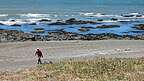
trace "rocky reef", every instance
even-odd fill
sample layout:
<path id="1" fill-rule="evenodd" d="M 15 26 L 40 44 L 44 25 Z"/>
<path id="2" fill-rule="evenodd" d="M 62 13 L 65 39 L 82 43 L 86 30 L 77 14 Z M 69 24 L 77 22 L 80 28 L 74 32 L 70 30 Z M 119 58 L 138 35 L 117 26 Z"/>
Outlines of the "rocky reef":
<path id="1" fill-rule="evenodd" d="M 81 37 L 81 40 L 112 40 L 110 39 L 115 40 L 144 40 L 144 36 L 142 35 L 133 36 L 131 35 L 119 35 L 111 33 L 103 33 L 99 34 L 88 34 Z"/>
<path id="2" fill-rule="evenodd" d="M 53 40 L 57 41 L 64 40 L 77 40 L 81 39 L 81 37 L 82 35 L 76 33 L 68 32 L 61 31 L 58 31 L 54 32 L 49 32 L 48 35 L 48 40 Z"/>
<path id="3" fill-rule="evenodd" d="M 70 18 L 70 19 L 63 21 L 59 21 L 48 24 L 51 25 L 66 25 L 79 24 L 97 24 L 97 22 L 93 21 L 88 21 L 78 20 L 74 18 Z"/>
<path id="4" fill-rule="evenodd" d="M 27 33 L 22 32 L 14 30 L 0 30 L 0 42 L 9 42 L 24 41 L 50 41 L 54 40 L 55 41 L 70 40 L 110 40 L 108 39 L 117 40 L 144 40 L 144 35 L 138 35 L 134 36 L 130 35 L 119 35 L 111 33 L 107 33 L 95 34 L 87 34 L 85 35 L 71 32 L 59 31 L 57 31 L 49 32 L 48 35 L 39 35 Z"/>
<path id="5" fill-rule="evenodd" d="M 30 40 L 34 37 L 32 36 L 34 35 L 26 33 L 14 30 L 0 30 L 0 42 L 9 42 L 22 41 Z"/>

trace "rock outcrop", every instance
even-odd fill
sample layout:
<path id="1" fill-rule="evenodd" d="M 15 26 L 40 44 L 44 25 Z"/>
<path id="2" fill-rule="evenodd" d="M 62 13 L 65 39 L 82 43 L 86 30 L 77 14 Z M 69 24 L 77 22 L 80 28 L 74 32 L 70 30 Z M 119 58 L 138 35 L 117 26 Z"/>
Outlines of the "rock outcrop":
<path id="1" fill-rule="evenodd" d="M 144 30 L 144 24 L 138 24 L 137 26 L 136 24 L 136 29 L 143 30 Z"/>
<path id="2" fill-rule="evenodd" d="M 32 36 L 34 35 L 30 34 L 18 31 L 14 30 L 0 30 L 0 42 L 10 42 L 19 41 L 23 41 L 30 40 L 30 38 L 34 37 Z"/>
<path id="3" fill-rule="evenodd" d="M 120 27 L 120 25 L 104 25 L 100 26 L 95 27 L 97 28 L 111 28 Z"/>

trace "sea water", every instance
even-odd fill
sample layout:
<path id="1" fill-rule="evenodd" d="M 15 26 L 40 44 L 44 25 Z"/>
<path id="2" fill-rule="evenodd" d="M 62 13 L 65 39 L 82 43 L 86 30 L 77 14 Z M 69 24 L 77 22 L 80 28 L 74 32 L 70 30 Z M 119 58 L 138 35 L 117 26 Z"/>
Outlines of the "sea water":
<path id="1" fill-rule="evenodd" d="M 136 12 L 139 13 L 144 13 L 144 0 L 0 0 L 0 13 L 3 14 L 8 14 L 12 15 L 17 14 L 28 14 L 26 13 L 45 14 L 62 15 L 72 15 L 70 16 L 77 14 L 81 12 L 101 13 L 110 14 L 115 14 L 132 13 Z"/>
<path id="2" fill-rule="evenodd" d="M 0 21 L 7 21 L 11 19 L 15 19 L 24 20 L 29 19 L 33 20 L 40 19 L 44 19 L 44 18 L 52 20 L 53 19 L 58 20 L 65 20 L 71 18 L 75 18 L 80 20 L 87 20 L 106 19 L 114 18 L 112 17 L 118 18 L 123 14 L 133 13 L 137 13 L 144 14 L 144 0 L 0 0 Z M 20 27 L 4 26 L 0 26 L 0 30 L 1 29 L 20 30 L 26 32 L 30 32 L 36 27 L 42 27 L 48 30 L 64 29 L 66 31 L 83 33 L 77 30 L 82 25 L 76 26 L 56 26 L 52 27 L 45 24 L 39 24 L 35 26 L 25 25 L 25 24 Z M 118 32 L 126 32 L 133 31 L 132 28 L 136 23 L 122 24 L 120 22 L 121 27 L 120 28 L 110 29 L 104 29 L 102 30 L 98 29 L 94 29 L 88 32 L 84 32 L 84 33 L 88 34 L 87 33 L 108 32 L 113 32 L 121 34 Z M 143 23 L 144 21 L 143 19 L 141 19 L 137 21 Z M 107 14 L 103 16 L 102 16 L 98 13 Z M 92 17 L 89 17 L 89 15 L 92 15 Z M 94 25 L 93 27 L 97 26 L 98 25 Z M 117 30 L 121 30 L 122 31 L 117 31 Z"/>

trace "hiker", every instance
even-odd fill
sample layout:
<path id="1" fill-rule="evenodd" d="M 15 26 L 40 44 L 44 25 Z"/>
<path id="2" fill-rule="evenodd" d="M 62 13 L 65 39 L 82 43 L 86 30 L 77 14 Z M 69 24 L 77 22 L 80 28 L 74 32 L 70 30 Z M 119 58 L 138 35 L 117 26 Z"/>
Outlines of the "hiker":
<path id="1" fill-rule="evenodd" d="M 35 55 L 36 56 L 38 56 L 38 59 L 37 64 L 42 64 L 41 59 L 42 57 L 43 59 L 43 55 L 40 49 L 38 47 L 36 52 Z"/>

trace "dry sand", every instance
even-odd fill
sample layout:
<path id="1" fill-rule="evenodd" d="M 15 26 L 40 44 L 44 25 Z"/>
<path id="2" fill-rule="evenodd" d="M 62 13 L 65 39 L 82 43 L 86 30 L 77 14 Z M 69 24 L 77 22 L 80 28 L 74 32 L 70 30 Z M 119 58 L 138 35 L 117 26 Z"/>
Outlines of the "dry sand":
<path id="1" fill-rule="evenodd" d="M 58 60 L 60 60 L 66 58 L 75 58 L 80 57 L 80 58 L 84 57 L 84 58 L 103 57 L 111 57 L 124 58 L 128 58 L 143 57 L 144 55 L 144 41 L 142 40 L 102 40 L 100 41 L 56 41 L 38 42 L 22 42 L 4 43 L 0 43 L 0 71 L 16 71 L 27 68 L 32 67 L 37 65 L 36 63 L 37 59 L 34 55 L 35 50 L 36 48 L 40 48 L 43 52 L 44 55 L 43 62 L 47 62 L 51 60 L 53 61 Z"/>

